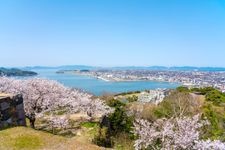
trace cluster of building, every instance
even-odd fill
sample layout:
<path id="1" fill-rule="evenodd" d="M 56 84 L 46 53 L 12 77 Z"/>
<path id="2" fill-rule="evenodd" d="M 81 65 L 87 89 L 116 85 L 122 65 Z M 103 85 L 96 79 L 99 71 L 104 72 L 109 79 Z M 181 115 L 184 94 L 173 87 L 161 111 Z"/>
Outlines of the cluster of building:
<path id="1" fill-rule="evenodd" d="M 93 70 L 89 71 L 84 71 L 86 72 L 78 71 L 77 71 L 72 72 L 81 75 L 86 75 L 91 76 L 107 81 L 130 81 L 149 80 L 153 81 L 172 82 L 180 83 L 183 85 L 190 87 L 208 87 L 208 86 L 217 88 L 223 92 L 225 92 L 225 72 L 213 71 L 174 71 L 168 70 L 168 71 L 142 70 Z"/>
<path id="2" fill-rule="evenodd" d="M 157 89 L 155 90 L 149 90 L 141 92 L 138 96 L 138 101 L 144 103 L 151 103 L 158 104 L 163 101 L 165 97 L 169 94 L 169 90 L 165 89 Z"/>

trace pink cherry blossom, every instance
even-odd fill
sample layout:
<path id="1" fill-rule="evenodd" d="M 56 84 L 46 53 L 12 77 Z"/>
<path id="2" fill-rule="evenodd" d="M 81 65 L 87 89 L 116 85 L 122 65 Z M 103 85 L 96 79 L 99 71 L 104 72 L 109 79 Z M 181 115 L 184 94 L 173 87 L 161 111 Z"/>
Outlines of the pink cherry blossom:
<path id="1" fill-rule="evenodd" d="M 0 92 L 15 94 L 22 94 L 24 101 L 24 105 L 26 116 L 30 121 L 32 127 L 34 127 L 34 124 L 37 117 L 43 115 L 43 113 L 63 108 L 68 113 L 85 112 L 90 115 L 90 117 L 97 115 L 101 115 L 101 116 L 109 114 L 113 110 L 102 101 L 98 99 L 92 99 L 92 95 L 82 92 L 78 90 L 69 88 L 55 81 L 51 80 L 44 79 L 38 78 L 33 78 L 21 80 L 17 79 L 4 77 L 0 77 Z"/>
<path id="2" fill-rule="evenodd" d="M 137 120 L 134 124 L 134 132 L 138 137 L 138 138 L 135 142 L 134 146 L 136 150 L 144 149 L 149 147 L 153 149 L 162 149 L 164 150 L 173 149 L 190 150 L 188 149 L 205 150 L 209 150 L 213 149 L 220 150 L 224 150 L 225 148 L 225 144 L 220 141 L 211 141 L 209 140 L 205 141 L 201 140 L 200 133 L 200 131 L 201 127 L 208 124 L 208 122 L 203 120 L 199 120 L 199 115 L 194 116 L 190 118 L 191 117 L 186 117 L 166 119 L 159 119 L 154 122 L 149 122 L 145 120 Z"/>

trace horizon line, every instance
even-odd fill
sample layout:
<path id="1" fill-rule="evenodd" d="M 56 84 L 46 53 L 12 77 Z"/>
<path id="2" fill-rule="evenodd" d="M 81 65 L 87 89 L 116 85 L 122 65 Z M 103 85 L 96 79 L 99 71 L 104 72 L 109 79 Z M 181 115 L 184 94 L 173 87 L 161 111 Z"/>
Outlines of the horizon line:
<path id="1" fill-rule="evenodd" d="M 0 66 L 0 68 L 25 68 L 32 67 L 30 68 L 39 67 L 52 67 L 50 68 L 64 67 L 69 66 L 67 67 L 78 66 L 86 67 L 103 68 L 116 68 L 133 67 L 142 67 L 146 68 L 151 67 L 157 67 L 172 68 L 176 67 L 181 68 L 181 67 L 198 68 L 225 68 L 225 66 L 195 66 L 189 65 L 191 66 L 187 65 L 173 65 L 169 66 L 159 65 L 125 65 L 117 66 L 119 65 L 112 66 L 108 66 L 92 65 L 82 65 L 78 64 L 80 65 L 36 65 L 26 66 L 28 65 L 24 66 Z"/>

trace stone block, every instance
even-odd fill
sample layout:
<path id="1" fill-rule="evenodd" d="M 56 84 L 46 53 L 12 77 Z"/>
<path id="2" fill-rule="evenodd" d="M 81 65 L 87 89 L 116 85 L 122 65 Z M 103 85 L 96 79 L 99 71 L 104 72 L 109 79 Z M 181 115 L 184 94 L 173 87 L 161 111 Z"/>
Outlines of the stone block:
<path id="1" fill-rule="evenodd" d="M 24 107 L 22 103 L 17 105 L 16 104 L 16 109 L 17 111 L 22 110 L 24 110 Z"/>
<path id="2" fill-rule="evenodd" d="M 23 100 L 22 95 L 17 95 L 13 96 L 8 96 L 0 97 L 0 128 L 4 128 L 10 126 L 26 126 L 25 114 Z"/>
<path id="3" fill-rule="evenodd" d="M 17 114 L 18 119 L 24 119 L 25 115 L 24 111 L 18 111 Z"/>
<path id="4" fill-rule="evenodd" d="M 12 124 L 13 123 L 12 118 L 10 118 L 7 120 L 5 121 L 9 124 Z"/>
<path id="5" fill-rule="evenodd" d="M 1 104 L 0 102 L 1 110 L 3 110 L 3 111 L 9 108 L 10 107 L 10 103 L 6 102 L 2 102 Z"/>

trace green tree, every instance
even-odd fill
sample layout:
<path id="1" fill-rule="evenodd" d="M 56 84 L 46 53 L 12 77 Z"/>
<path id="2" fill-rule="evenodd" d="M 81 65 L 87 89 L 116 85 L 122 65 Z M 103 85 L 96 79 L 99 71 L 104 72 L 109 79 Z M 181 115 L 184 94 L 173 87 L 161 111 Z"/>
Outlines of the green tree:
<path id="1" fill-rule="evenodd" d="M 189 91 L 194 92 L 198 92 L 200 94 L 205 95 L 210 92 L 216 89 L 212 87 L 205 87 L 203 88 L 193 88 Z"/>
<path id="2" fill-rule="evenodd" d="M 208 138 L 215 139 L 225 140 L 225 118 L 224 113 L 225 115 L 225 110 L 214 106 L 211 104 L 206 104 L 203 108 L 203 116 L 207 118 L 207 119 L 210 123 L 210 124 L 206 130 L 205 128 L 205 137 Z M 221 138 L 222 136 L 222 139 Z"/>
<path id="3" fill-rule="evenodd" d="M 138 96 L 134 95 L 132 96 L 130 96 L 126 99 L 130 102 L 134 102 L 138 100 Z"/>
<path id="4" fill-rule="evenodd" d="M 215 105 L 220 105 L 221 103 L 225 103 L 225 94 L 224 94 L 221 92 L 217 90 L 213 90 L 209 92 L 206 94 L 206 100 L 209 101 L 213 102 Z"/>
<path id="5" fill-rule="evenodd" d="M 133 126 L 133 117 L 129 117 L 126 113 L 125 104 L 119 101 L 120 100 L 110 99 L 112 100 L 108 100 L 107 103 L 110 107 L 114 108 L 114 112 L 108 116 L 103 118 L 101 123 L 100 126 L 98 134 L 95 137 L 93 141 L 96 144 L 100 146 L 109 147 L 113 147 L 114 144 L 118 137 L 120 137 L 121 133 L 123 133 L 127 135 L 128 137 L 132 137 L 131 130 Z"/>
<path id="6" fill-rule="evenodd" d="M 181 86 L 179 87 L 177 87 L 176 90 L 180 92 L 189 92 L 191 91 L 187 88 L 189 87 Z"/>
<path id="7" fill-rule="evenodd" d="M 110 114 L 108 118 L 110 123 L 111 131 L 113 134 L 117 134 L 119 132 L 125 132 L 129 133 L 130 132 L 133 125 L 133 117 L 129 117 L 126 112 L 125 108 L 125 104 L 115 99 L 110 102 L 109 106 L 115 108 L 114 113 Z"/>

